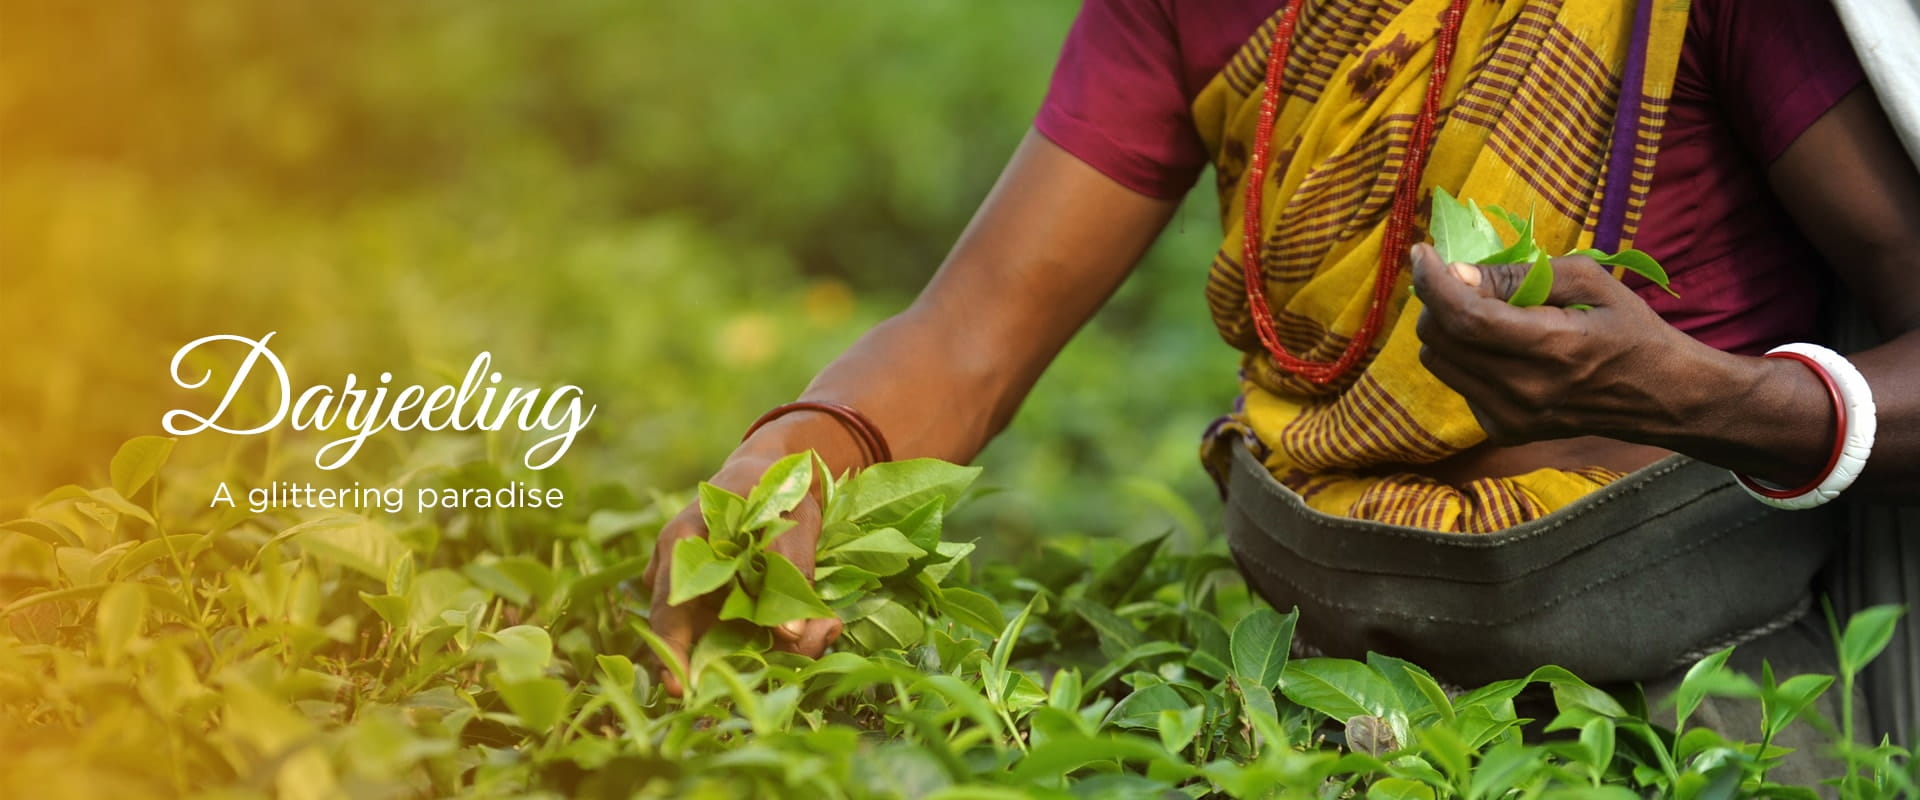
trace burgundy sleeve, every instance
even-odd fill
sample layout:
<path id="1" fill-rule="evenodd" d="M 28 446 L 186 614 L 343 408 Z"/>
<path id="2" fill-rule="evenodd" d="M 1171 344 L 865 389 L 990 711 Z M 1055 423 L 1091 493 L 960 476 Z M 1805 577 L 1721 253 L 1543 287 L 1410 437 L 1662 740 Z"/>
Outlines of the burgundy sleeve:
<path id="1" fill-rule="evenodd" d="M 1771 164 L 1808 127 L 1865 78 L 1835 12 L 1826 0 L 1696 0 L 1711 16 L 1710 28 L 1714 43 L 1714 80 L 1720 101 L 1737 136 L 1763 164 Z"/>
<path id="2" fill-rule="evenodd" d="M 1159 198 L 1181 198 L 1192 185 L 1208 159 L 1194 126 L 1182 80 L 1181 58 L 1172 20 L 1166 9 L 1152 0 L 1086 0 L 1067 36 L 1046 97 L 1033 125 L 1041 134 L 1097 170 L 1135 191 Z"/>

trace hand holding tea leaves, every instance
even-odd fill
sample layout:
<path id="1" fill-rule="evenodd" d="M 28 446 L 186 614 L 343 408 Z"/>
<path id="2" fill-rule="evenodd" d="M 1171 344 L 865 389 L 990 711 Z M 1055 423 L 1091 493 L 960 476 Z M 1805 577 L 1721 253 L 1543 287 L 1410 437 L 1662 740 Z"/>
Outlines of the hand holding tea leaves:
<path id="1" fill-rule="evenodd" d="M 799 453 L 772 463 L 745 497 L 710 482 L 699 486 L 699 501 L 664 531 L 648 574 L 654 589 L 653 623 L 683 670 L 694 643 L 714 624 L 737 620 L 776 630 L 784 650 L 817 657 L 844 631 L 865 648 L 900 647 L 917 639 L 921 615 L 932 608 L 990 633 L 998 629 L 1001 615 L 992 602 L 964 589 L 941 590 L 940 583 L 974 547 L 939 540 L 943 514 L 970 484 L 979 470 L 926 459 L 876 464 L 844 482 L 833 481 L 813 453 Z M 664 678 L 670 688 L 681 688 L 671 666 Z"/>
<path id="2" fill-rule="evenodd" d="M 1423 366 L 1464 397 L 1491 442 L 1509 444 L 1590 435 L 1673 448 L 1700 419 L 1713 415 L 1711 387 L 1737 385 L 1738 366 L 1725 355 L 1667 324 L 1636 293 L 1614 278 L 1610 267 L 1624 267 L 1666 288 L 1667 274 L 1650 258 L 1635 249 L 1612 255 L 1584 250 L 1551 259 L 1534 239 L 1534 221 L 1497 208 L 1490 209 L 1519 234 L 1513 243 L 1503 243 L 1486 215 L 1471 201 L 1463 203 L 1436 189 L 1432 225 L 1435 245 L 1417 245 L 1410 255 L 1416 295 L 1424 305 L 1417 327 Z"/>
<path id="3" fill-rule="evenodd" d="M 643 580 L 652 588 L 651 628 L 662 638 L 683 672 L 693 648 L 724 611 L 750 621 L 777 619 L 772 625 L 781 649 L 817 657 L 841 633 L 839 620 L 809 605 L 794 585 L 806 586 L 814 572 L 821 513 L 813 488 L 814 464 L 803 459 L 789 458 L 771 463 L 758 460 L 732 460 L 699 490 L 700 501 L 687 507 L 662 529 Z M 760 593 L 745 602 L 724 589 L 759 591 L 771 582 L 780 596 L 760 607 Z M 676 696 L 683 688 L 671 667 L 661 677 Z M 748 489 L 746 499 L 724 487 Z"/>

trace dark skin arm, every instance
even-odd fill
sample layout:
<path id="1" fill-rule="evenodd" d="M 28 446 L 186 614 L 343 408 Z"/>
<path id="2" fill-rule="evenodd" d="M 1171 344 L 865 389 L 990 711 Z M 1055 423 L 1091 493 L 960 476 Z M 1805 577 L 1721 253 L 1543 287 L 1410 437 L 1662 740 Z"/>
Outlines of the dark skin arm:
<path id="1" fill-rule="evenodd" d="M 1178 202 L 1142 196 L 1100 173 L 1036 133 L 1030 132 L 936 275 L 910 308 L 872 329 L 816 377 L 800 399 L 845 403 L 863 412 L 887 438 L 895 458 L 933 457 L 963 463 L 971 460 L 1009 421 L 1047 364 L 1122 282 L 1168 221 Z M 836 474 L 863 464 L 856 440 L 832 418 L 816 412 L 798 412 L 769 423 L 737 448 L 711 482 L 744 495 L 772 462 L 790 453 L 814 449 Z M 653 589 L 651 624 L 684 666 L 693 644 L 716 619 L 712 597 L 670 607 L 664 569 L 679 538 L 706 535 L 696 504 L 664 527 L 646 579 Z M 795 511 L 796 526 L 769 545 L 812 576 L 820 513 L 816 496 Z M 781 648 L 817 657 L 841 631 L 838 619 L 797 622 L 774 632 Z M 665 670 L 662 679 L 675 696 L 684 688 Z"/>
<path id="2" fill-rule="evenodd" d="M 1590 311 L 1543 307 L 1520 309 L 1504 303 L 1526 271 L 1524 264 L 1481 267 L 1443 264 L 1431 247 L 1420 245 L 1411 254 L 1415 287 L 1426 307 L 1419 322 L 1423 364 L 1467 399 L 1494 444 L 1515 445 L 1593 434 L 1679 452 L 1780 485 L 1801 485 L 1824 467 L 1837 433 L 1831 400 L 1816 375 L 1796 361 L 1730 355 L 1706 346 L 1661 321 L 1644 302 L 1588 258 L 1555 259 L 1556 279 L 1549 305 L 1590 304 Z M 1776 194 L 1852 293 L 1862 299 L 1887 343 L 1848 355 L 1872 387 L 1878 410 L 1878 435 L 1868 466 L 1848 496 L 1894 498 L 1920 487 L 1920 185 L 1870 90 L 1862 86 L 1805 131 L 1767 171 Z"/>

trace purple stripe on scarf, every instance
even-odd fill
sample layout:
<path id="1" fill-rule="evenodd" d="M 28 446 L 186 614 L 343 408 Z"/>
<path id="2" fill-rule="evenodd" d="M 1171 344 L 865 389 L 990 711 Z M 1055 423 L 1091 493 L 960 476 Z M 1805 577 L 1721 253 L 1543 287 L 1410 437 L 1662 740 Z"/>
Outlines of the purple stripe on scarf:
<path id="1" fill-rule="evenodd" d="M 1619 249 L 1625 220 L 1641 117 L 1645 101 L 1644 78 L 1651 26 L 1650 21 L 1652 0 L 1637 0 L 1631 42 L 1625 66 L 1615 120 L 1601 209 L 1593 245 L 1597 249 L 1611 253 Z"/>

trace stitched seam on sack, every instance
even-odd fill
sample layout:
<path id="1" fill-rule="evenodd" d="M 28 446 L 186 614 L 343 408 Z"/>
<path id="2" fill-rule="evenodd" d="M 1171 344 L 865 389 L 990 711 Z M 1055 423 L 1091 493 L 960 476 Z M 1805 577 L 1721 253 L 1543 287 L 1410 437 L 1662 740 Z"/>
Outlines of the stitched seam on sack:
<path id="1" fill-rule="evenodd" d="M 1753 628 L 1723 636 L 1709 644 L 1683 654 L 1672 663 L 1672 670 L 1686 667 L 1718 651 L 1750 642 L 1783 630 L 1795 623 L 1811 611 L 1812 599 L 1810 595 L 1804 595 L 1780 615 Z"/>
<path id="2" fill-rule="evenodd" d="M 1266 481 L 1255 481 L 1259 490 L 1307 514 L 1312 523 L 1326 528 L 1354 530 L 1369 534 L 1470 548 L 1491 548 L 1528 540 L 1557 529 L 1610 502 L 1633 495 L 1647 488 L 1652 482 L 1694 462 L 1687 460 L 1678 460 L 1673 464 L 1643 475 L 1630 484 L 1615 483 L 1576 503 L 1586 503 L 1577 512 L 1532 531 L 1512 536 L 1497 533 L 1489 535 L 1448 534 L 1431 531 L 1407 531 L 1377 523 L 1365 523 L 1337 517 L 1307 506 L 1269 474 Z M 1683 506 L 1707 495 L 1725 489 L 1726 485 L 1714 485 L 1676 504 Z M 1435 540 L 1435 536 L 1456 538 L 1460 541 Z M 1497 536 L 1498 541 L 1486 541 Z"/>
<path id="3" fill-rule="evenodd" d="M 1752 515 L 1726 528 L 1720 533 L 1659 554 L 1637 563 L 1631 568 L 1623 568 L 1580 587 L 1563 592 L 1544 603 L 1498 620 L 1480 620 L 1460 619 L 1435 615 L 1420 615 L 1369 606 L 1344 603 L 1320 595 L 1301 586 L 1290 579 L 1261 555 L 1238 548 L 1231 548 L 1239 555 L 1248 559 L 1263 571 L 1307 597 L 1323 605 L 1345 611 L 1374 613 L 1411 620 L 1449 623 L 1480 627 L 1496 627 L 1510 624 L 1525 617 L 1537 615 L 1553 608 L 1573 597 L 1587 592 L 1598 586 L 1615 581 L 1639 570 L 1640 565 L 1683 555 L 1725 538 L 1769 515 L 1763 511 Z"/>

